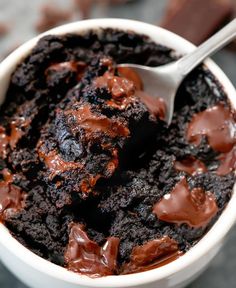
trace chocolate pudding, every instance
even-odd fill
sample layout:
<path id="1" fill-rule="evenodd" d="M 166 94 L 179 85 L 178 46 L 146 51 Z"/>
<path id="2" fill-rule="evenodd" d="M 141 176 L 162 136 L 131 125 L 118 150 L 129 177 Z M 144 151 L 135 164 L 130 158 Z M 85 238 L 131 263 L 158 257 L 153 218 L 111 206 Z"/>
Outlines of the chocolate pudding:
<path id="1" fill-rule="evenodd" d="M 216 221 L 230 199 L 235 179 L 236 139 L 235 115 L 220 84 L 204 66 L 199 66 L 184 81 L 177 94 L 173 119 L 169 128 L 164 121 L 166 109 L 164 100 L 147 94 L 141 78 L 132 69 L 116 69 L 119 63 L 134 63 L 152 66 L 163 65 L 176 59 L 175 52 L 167 47 L 154 43 L 146 36 L 109 29 L 97 31 L 91 31 L 81 35 L 47 36 L 42 38 L 29 55 L 18 66 L 12 75 L 5 102 L 0 109 L 0 218 L 17 240 L 38 255 L 69 270 L 92 277 L 135 273 L 157 268 L 178 259 L 200 240 Z"/>

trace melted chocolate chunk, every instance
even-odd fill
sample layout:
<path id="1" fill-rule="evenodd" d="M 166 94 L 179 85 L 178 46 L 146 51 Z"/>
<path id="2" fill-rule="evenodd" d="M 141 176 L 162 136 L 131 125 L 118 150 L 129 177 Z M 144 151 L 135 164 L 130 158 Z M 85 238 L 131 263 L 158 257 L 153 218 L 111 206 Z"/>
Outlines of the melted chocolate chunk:
<path id="1" fill-rule="evenodd" d="M 137 95 L 140 99 L 147 107 L 152 114 L 156 117 L 161 119 L 164 120 L 166 112 L 166 105 L 165 100 L 159 97 L 155 97 L 151 96 L 146 93 L 142 91 L 137 91 Z"/>
<path id="2" fill-rule="evenodd" d="M 201 161 L 197 159 L 192 156 L 189 156 L 179 161 L 175 161 L 174 168 L 179 171 L 183 171 L 191 175 L 193 175 L 206 172 L 207 170 L 207 169 L 204 163 Z"/>
<path id="3" fill-rule="evenodd" d="M 30 120 L 28 119 L 24 119 L 24 117 L 20 117 L 13 120 L 12 120 L 10 124 L 10 128 L 11 132 L 9 136 L 6 133 L 6 132 L 5 128 L 1 126 L 0 129 L 0 155 L 4 158 L 6 158 L 7 154 L 7 147 L 10 146 L 12 150 L 13 149 L 15 148 L 18 142 L 22 137 L 25 134 L 23 129 L 30 125 Z"/>
<path id="4" fill-rule="evenodd" d="M 50 176 L 50 178 L 54 178 L 53 177 L 66 171 L 68 171 L 76 169 L 80 169 L 84 166 L 79 163 L 69 162 L 65 161 L 59 156 L 55 150 L 51 151 L 47 153 L 44 152 L 42 148 L 41 151 L 39 146 L 39 157 L 43 160 L 45 164 L 49 169 L 51 173 Z"/>
<path id="5" fill-rule="evenodd" d="M 99 77 L 95 79 L 94 84 L 95 82 L 96 87 L 101 88 L 105 87 L 109 90 L 112 96 L 112 98 L 117 99 L 128 97 L 134 95 L 135 89 L 134 82 L 133 82 L 128 79 L 123 77 L 115 76 L 109 72 L 106 72 L 104 75 Z"/>
<path id="6" fill-rule="evenodd" d="M 157 97 L 153 97 L 149 95 L 143 91 L 143 84 L 141 79 L 139 75 L 135 71 L 130 68 L 118 67 L 118 72 L 121 77 L 114 77 L 109 74 L 111 73 L 105 73 L 103 77 L 96 78 L 96 84 L 100 87 L 108 87 L 112 94 L 114 99 L 118 99 L 123 103 L 115 103 L 112 101 L 107 101 L 110 106 L 123 108 L 132 103 L 135 98 L 130 96 L 134 95 L 139 97 L 141 101 L 145 104 L 151 113 L 156 117 L 164 120 L 166 111 L 166 106 L 165 101 L 161 98 Z M 120 99 L 123 95 L 123 99 L 121 101 Z"/>
<path id="7" fill-rule="evenodd" d="M 91 137 L 91 133 L 102 132 L 108 135 L 113 138 L 116 137 L 125 137 L 129 136 L 130 132 L 128 128 L 124 126 L 125 125 L 117 121 L 112 120 L 105 116 L 97 115 L 94 113 L 92 113 L 89 105 L 85 104 L 86 105 L 80 105 L 78 109 L 79 110 L 69 110 L 65 112 L 65 115 L 73 116 L 76 123 L 78 125 L 86 131 L 86 133 L 90 135 L 90 136 L 87 137 Z"/>
<path id="8" fill-rule="evenodd" d="M 220 160 L 220 164 L 218 168 L 216 173 L 219 175 L 226 175 L 230 173 L 236 169 L 236 146 L 234 146 L 228 153 L 224 153 L 220 155 L 219 155 L 218 159 Z"/>
<path id="9" fill-rule="evenodd" d="M 4 220 L 12 214 L 16 213 L 23 208 L 25 199 L 25 195 L 20 188 L 13 184 L 12 183 L 13 179 L 13 175 L 6 169 L 2 170 L 3 177 L 3 181 L 0 182 L 0 220 Z"/>
<path id="10" fill-rule="evenodd" d="M 159 202 L 155 204 L 153 208 L 153 212 L 160 220 L 172 223 L 181 224 L 185 223 L 192 227 L 201 227 L 207 225 L 216 214 L 218 212 L 218 208 L 213 195 L 211 192 L 206 192 L 201 188 L 194 188 L 191 192 L 187 184 L 186 178 L 182 178 L 176 185 L 170 193 L 165 195 Z"/>
<path id="11" fill-rule="evenodd" d="M 14 150 L 18 144 L 21 140 L 23 138 L 27 135 L 32 127 L 32 123 L 34 119 L 38 116 L 39 111 L 34 111 L 36 110 L 34 106 L 35 104 L 35 100 L 31 100 L 33 101 L 29 101 L 28 105 L 23 104 L 18 107 L 17 107 L 15 115 L 11 118 L 7 126 L 6 125 L 7 128 L 0 126 L 0 156 L 4 159 L 7 157 L 9 152 Z"/>
<path id="12" fill-rule="evenodd" d="M 141 272 L 160 267 L 169 263 L 177 259 L 183 254 L 179 251 L 177 242 L 165 235 L 163 238 L 152 240 L 140 246 L 133 247 L 130 257 L 130 262 L 126 263 L 122 268 L 122 274 L 127 274 Z"/>
<path id="13" fill-rule="evenodd" d="M 136 73 L 133 69 L 125 67 L 118 67 L 117 69 L 118 73 L 120 76 L 129 80 L 134 83 L 136 90 L 143 90 L 143 84 L 142 80 L 137 72 Z"/>
<path id="14" fill-rule="evenodd" d="M 207 137 L 209 144 L 213 149 L 219 152 L 227 152 L 231 150 L 236 140 L 236 128 L 232 113 L 230 112 L 229 108 L 224 107 L 224 105 L 220 103 L 220 104 L 208 109 L 193 116 L 192 120 L 189 124 L 187 131 L 187 138 L 189 142 L 196 145 L 200 144 L 203 136 Z"/>
<path id="15" fill-rule="evenodd" d="M 66 61 L 68 62 L 55 63 L 51 65 L 46 69 L 45 73 L 47 80 L 48 83 L 56 81 L 57 79 L 54 80 L 54 78 L 58 78 L 60 74 L 58 73 L 62 73 L 61 74 L 68 72 L 77 74 L 76 75 L 76 79 L 77 81 L 81 80 L 82 77 L 87 66 L 85 62 L 81 61 Z M 70 75 L 69 73 L 68 78 Z M 68 81 L 66 78 L 65 81 L 67 80 Z"/>
<path id="16" fill-rule="evenodd" d="M 0 154 L 1 158 L 5 159 L 7 155 L 7 149 L 9 142 L 9 138 L 6 134 L 6 131 L 4 127 L 2 126 L 0 126 Z"/>
<path id="17" fill-rule="evenodd" d="M 116 273 L 117 267 L 117 259 L 119 243 L 119 239 L 115 237 L 109 237 L 102 247 L 97 244 L 89 239 L 85 231 L 83 226 L 79 224 L 72 224 L 69 238 L 69 242 L 65 254 L 65 259 L 67 267 L 70 270 L 94 277 L 104 276 L 111 275 Z"/>

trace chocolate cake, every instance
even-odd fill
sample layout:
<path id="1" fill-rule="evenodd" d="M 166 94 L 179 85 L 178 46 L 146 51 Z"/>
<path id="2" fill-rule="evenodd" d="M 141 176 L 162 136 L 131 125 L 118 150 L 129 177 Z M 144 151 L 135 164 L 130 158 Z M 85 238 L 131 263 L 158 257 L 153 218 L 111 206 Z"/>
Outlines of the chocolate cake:
<path id="1" fill-rule="evenodd" d="M 135 63 L 153 66 L 163 65 L 177 59 L 173 50 L 154 43 L 146 36 L 110 29 L 91 31 L 82 35 L 46 36 L 41 39 L 30 54 L 16 69 L 11 78 L 5 102 L 1 108 L 0 119 L 0 217 L 15 238 L 39 256 L 75 272 L 94 277 L 140 272 L 159 267 L 180 257 L 201 239 L 218 218 L 230 199 L 235 178 L 235 118 L 221 85 L 204 66 L 199 66 L 184 81 L 177 94 L 173 120 L 169 128 L 164 121 L 165 105 L 162 100 L 146 94 L 141 79 L 134 71 L 116 68 L 118 63 Z"/>

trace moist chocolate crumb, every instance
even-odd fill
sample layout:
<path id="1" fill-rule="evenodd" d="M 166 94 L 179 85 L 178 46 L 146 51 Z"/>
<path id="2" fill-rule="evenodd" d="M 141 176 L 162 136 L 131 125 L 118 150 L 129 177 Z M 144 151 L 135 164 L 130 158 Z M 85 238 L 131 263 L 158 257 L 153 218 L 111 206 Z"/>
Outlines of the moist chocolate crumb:
<path id="1" fill-rule="evenodd" d="M 169 127 L 145 105 L 137 95 L 142 87 L 140 80 L 134 80 L 118 73 L 116 64 L 126 62 L 155 66 L 168 63 L 175 59 L 175 53 L 171 49 L 154 43 L 145 36 L 105 28 L 98 33 L 91 31 L 82 35 L 46 36 L 41 39 L 30 54 L 16 69 L 12 75 L 6 99 L 1 109 L 0 128 L 0 170 L 7 169 L 14 177 L 12 185 L 24 193 L 24 205 L 12 213 L 7 213 L 4 217 L 4 223 L 21 243 L 40 256 L 52 262 L 80 273 L 99 276 L 147 270 L 177 258 L 191 248 L 210 228 L 218 218 L 230 199 L 235 178 L 233 163 L 227 158 L 236 151 L 227 151 L 229 155 L 213 149 L 209 144 L 207 135 L 202 133 L 197 145 L 188 142 L 187 127 L 195 115 L 220 104 L 230 111 L 226 96 L 221 86 L 212 74 L 203 66 L 197 67 L 184 81 L 177 94 L 173 121 Z M 192 194 L 192 200 L 204 210 L 205 201 L 214 201 L 211 215 L 196 225 L 191 225 L 184 219 L 179 223 L 162 220 L 153 213 L 153 206 L 169 196 L 181 179 L 185 179 L 185 185 Z M 93 256 L 86 265 L 96 264 L 99 269 L 95 271 L 82 271 L 83 263 L 76 263 L 82 252 Z M 160 252 L 159 245 L 165 238 L 171 248 Z M 78 236 L 82 233 L 87 242 L 82 245 Z M 149 260 L 144 257 L 143 250 L 151 254 Z M 74 235 L 71 227 L 77 227 Z M 115 245 L 108 246 L 115 239 Z"/>

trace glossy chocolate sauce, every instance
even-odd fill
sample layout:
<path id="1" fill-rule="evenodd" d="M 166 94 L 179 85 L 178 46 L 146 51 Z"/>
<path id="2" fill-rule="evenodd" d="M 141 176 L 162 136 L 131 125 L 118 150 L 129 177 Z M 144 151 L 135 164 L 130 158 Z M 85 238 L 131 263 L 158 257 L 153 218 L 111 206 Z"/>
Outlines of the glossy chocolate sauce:
<path id="1" fill-rule="evenodd" d="M 16 145 L 21 138 L 24 134 L 24 128 L 28 127 L 30 125 L 31 121 L 31 119 L 26 119 L 23 117 L 18 117 L 17 119 L 12 121 L 10 126 L 11 130 L 11 133 L 9 137 L 9 144 L 12 150 L 13 149 L 16 147 Z"/>
<path id="2" fill-rule="evenodd" d="M 175 161 L 174 166 L 174 168 L 178 171 L 183 171 L 189 174 L 194 176 L 194 175 L 206 172 L 207 170 L 207 169 L 204 163 L 201 161 L 197 159 L 192 156 L 190 156 L 178 161 Z"/>
<path id="3" fill-rule="evenodd" d="M 98 132 L 102 132 L 108 135 L 113 138 L 116 137 L 127 137 L 130 133 L 128 128 L 122 123 L 121 122 L 110 119 L 103 115 L 97 115 L 91 111 L 91 109 L 89 105 L 82 105 L 76 110 L 69 110 L 65 112 L 65 115 L 72 115 L 78 126 L 82 128 L 87 132 L 93 132 L 91 133 Z"/>
<path id="4" fill-rule="evenodd" d="M 172 191 L 168 194 L 164 195 L 162 199 L 153 206 L 153 212 L 160 220 L 172 223 L 181 224 L 187 224 L 191 227 L 199 228 L 207 225 L 216 214 L 218 212 L 218 208 L 214 197 L 211 192 L 206 192 L 201 188 L 194 188 L 191 192 L 185 177 L 184 176 L 175 186 Z"/>
<path id="5" fill-rule="evenodd" d="M 100 178 L 103 176 L 99 174 L 95 175 L 97 176 L 91 176 L 87 178 L 82 180 L 80 184 L 81 193 L 82 191 L 85 195 L 93 191 L 92 190 L 92 189 Z"/>

